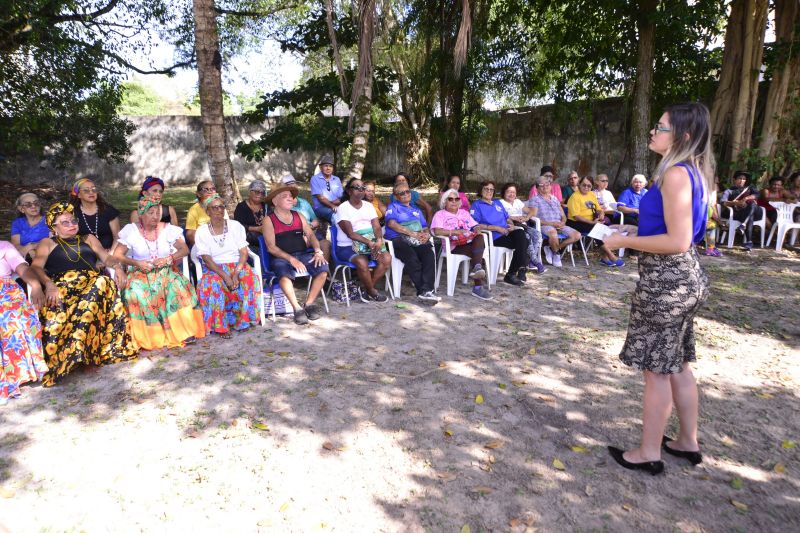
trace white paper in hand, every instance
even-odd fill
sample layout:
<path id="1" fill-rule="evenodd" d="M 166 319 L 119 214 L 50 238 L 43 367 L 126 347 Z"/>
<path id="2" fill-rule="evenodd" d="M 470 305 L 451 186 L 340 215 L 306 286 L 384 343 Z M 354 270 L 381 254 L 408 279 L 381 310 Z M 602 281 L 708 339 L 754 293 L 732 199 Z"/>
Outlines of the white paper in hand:
<path id="1" fill-rule="evenodd" d="M 593 229 L 587 235 L 593 239 L 604 240 L 607 236 L 617 232 L 608 226 L 600 223 L 594 225 Z"/>

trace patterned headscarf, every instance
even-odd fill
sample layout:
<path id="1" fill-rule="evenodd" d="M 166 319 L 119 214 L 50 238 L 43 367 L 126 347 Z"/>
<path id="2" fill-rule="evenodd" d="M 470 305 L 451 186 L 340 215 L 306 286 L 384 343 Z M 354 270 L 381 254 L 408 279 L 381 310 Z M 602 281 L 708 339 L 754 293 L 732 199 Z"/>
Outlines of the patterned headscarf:
<path id="1" fill-rule="evenodd" d="M 73 214 L 74 212 L 74 208 L 71 203 L 65 202 L 57 202 L 49 207 L 45 216 L 45 220 L 48 227 L 54 228 L 56 219 L 62 214 L 66 213 Z"/>
<path id="2" fill-rule="evenodd" d="M 81 186 L 86 183 L 92 181 L 91 179 L 87 178 L 81 178 L 75 182 L 70 192 L 71 197 L 78 197 L 80 190 Z"/>
<path id="3" fill-rule="evenodd" d="M 152 207 L 160 205 L 160 202 L 147 198 L 141 198 L 138 203 L 137 211 L 140 217 L 147 212 Z"/>
<path id="4" fill-rule="evenodd" d="M 214 193 L 203 201 L 203 206 L 204 210 L 208 211 L 208 207 L 213 200 L 220 199 L 221 201 L 221 197 L 218 193 Z"/>
<path id="5" fill-rule="evenodd" d="M 165 185 L 163 180 L 156 176 L 147 176 L 144 181 L 142 185 L 141 190 L 139 194 L 139 199 L 143 198 L 145 191 L 149 190 L 152 186 L 156 185 L 160 185 L 163 191 L 165 189 Z"/>

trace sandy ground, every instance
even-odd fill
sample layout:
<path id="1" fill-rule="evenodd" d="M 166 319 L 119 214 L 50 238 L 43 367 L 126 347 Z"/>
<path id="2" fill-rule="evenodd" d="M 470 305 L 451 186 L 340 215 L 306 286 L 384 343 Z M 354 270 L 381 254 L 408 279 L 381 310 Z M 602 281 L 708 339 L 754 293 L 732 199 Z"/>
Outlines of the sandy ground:
<path id="1" fill-rule="evenodd" d="M 701 414 L 700 437 L 706 461 L 699 467 L 666 455 L 666 476 L 653 477 L 619 468 L 604 450 L 609 443 L 629 447 L 638 439 L 642 377 L 616 358 L 624 339 L 630 295 L 637 278 L 634 258 L 623 270 L 607 270 L 600 266 L 552 269 L 520 290 L 500 284 L 491 303 L 471 298 L 463 285 L 436 307 L 417 306 L 407 285 L 402 300 L 380 304 L 331 305 L 331 314 L 303 329 L 284 319 L 226 341 L 214 337 L 182 351 L 146 353 L 137 361 L 68 376 L 56 388 L 26 387 L 24 397 L 0 409 L 0 531 L 336 531 L 800 531 L 800 259 L 795 253 L 757 250 L 750 254 L 734 252 L 721 259 L 703 258 L 713 283 L 712 295 L 697 321 Z"/>

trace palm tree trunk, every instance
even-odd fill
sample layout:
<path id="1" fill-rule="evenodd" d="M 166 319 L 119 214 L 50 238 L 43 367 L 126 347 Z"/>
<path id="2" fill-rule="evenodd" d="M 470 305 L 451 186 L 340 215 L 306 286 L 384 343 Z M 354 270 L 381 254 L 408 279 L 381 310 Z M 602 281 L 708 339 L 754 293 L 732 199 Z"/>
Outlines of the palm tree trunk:
<path id="1" fill-rule="evenodd" d="M 224 121 L 221 75 L 222 60 L 219 48 L 219 37 L 213 0 L 193 0 L 193 7 L 195 27 L 195 47 L 198 67 L 201 116 L 210 174 L 230 213 L 232 213 L 240 198 L 230 158 L 230 151 Z"/>

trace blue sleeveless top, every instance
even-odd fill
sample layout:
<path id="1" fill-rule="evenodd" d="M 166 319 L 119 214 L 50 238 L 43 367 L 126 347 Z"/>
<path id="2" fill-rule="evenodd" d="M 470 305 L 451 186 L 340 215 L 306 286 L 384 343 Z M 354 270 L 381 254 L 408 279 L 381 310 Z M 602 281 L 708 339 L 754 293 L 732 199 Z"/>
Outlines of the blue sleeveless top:
<path id="1" fill-rule="evenodd" d="M 655 184 L 642 199 L 639 208 L 639 236 L 645 236 L 658 235 L 668 233 L 664 218 L 663 199 L 659 187 Z M 688 171 L 692 188 L 692 219 L 693 243 L 697 243 L 703 240 L 705 236 L 707 217 L 707 200 L 703 196 L 703 185 L 698 172 L 686 163 L 680 163 L 675 166 L 682 166 Z"/>

